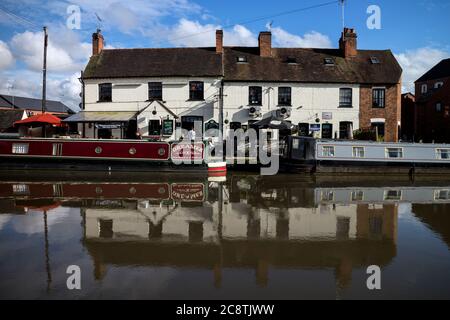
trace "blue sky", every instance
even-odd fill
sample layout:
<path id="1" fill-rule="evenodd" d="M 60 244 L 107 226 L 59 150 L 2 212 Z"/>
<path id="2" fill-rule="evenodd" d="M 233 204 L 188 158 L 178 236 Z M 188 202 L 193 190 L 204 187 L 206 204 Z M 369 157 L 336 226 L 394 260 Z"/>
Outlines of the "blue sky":
<path id="1" fill-rule="evenodd" d="M 197 0 L 122 1 L 112 0 L 97 1 L 77 0 L 68 1 L 2 0 L 0 8 L 0 92 L 39 97 L 41 89 L 40 67 L 42 56 L 42 25 L 49 26 L 50 45 L 49 50 L 49 94 L 51 98 L 60 99 L 72 106 L 78 104 L 79 83 L 77 79 L 91 53 L 91 35 L 99 23 L 95 14 L 102 19 L 100 23 L 108 48 L 188 46 L 208 46 L 214 44 L 214 29 L 225 28 L 225 45 L 255 45 L 258 32 L 266 29 L 271 22 L 274 46 L 307 47 L 336 47 L 342 27 L 340 6 L 335 3 L 316 8 L 273 17 L 277 14 L 331 2 L 326 0 L 235 1 Z M 345 11 L 345 21 L 347 26 L 356 28 L 358 35 L 358 47 L 365 49 L 391 49 L 404 69 L 404 91 L 412 90 L 412 82 L 441 59 L 450 57 L 450 39 L 447 34 L 450 29 L 450 0 L 399 0 L 395 1 L 381 0 L 347 0 Z M 368 30 L 366 23 L 369 16 L 366 9 L 371 5 L 377 5 L 381 11 L 381 30 Z M 68 9 L 71 4 L 80 9 L 80 29 L 67 29 Z"/>

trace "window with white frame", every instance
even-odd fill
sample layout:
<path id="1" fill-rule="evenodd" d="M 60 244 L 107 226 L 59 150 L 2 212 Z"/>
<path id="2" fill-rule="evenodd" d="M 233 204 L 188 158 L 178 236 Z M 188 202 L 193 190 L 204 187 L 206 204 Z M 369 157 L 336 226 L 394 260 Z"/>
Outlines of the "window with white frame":
<path id="1" fill-rule="evenodd" d="M 437 159 L 444 160 L 450 160 L 450 149 L 446 149 L 438 148 L 440 149 L 436 149 L 436 153 Z"/>
<path id="2" fill-rule="evenodd" d="M 423 84 L 421 87 L 421 93 L 423 94 L 427 93 L 428 89 L 428 88 L 427 84 Z"/>
<path id="3" fill-rule="evenodd" d="M 396 159 L 403 158 L 403 149 L 401 148 L 386 148 L 385 152 L 386 156 L 386 158 Z"/>
<path id="4" fill-rule="evenodd" d="M 450 190 L 446 189 L 444 190 L 435 190 L 434 193 L 434 199 L 437 200 L 450 200 Z"/>
<path id="5" fill-rule="evenodd" d="M 326 190 L 328 191 L 322 191 L 321 194 L 321 200 L 324 201 L 334 201 L 334 192 L 332 191 Z"/>
<path id="6" fill-rule="evenodd" d="M 436 103 L 435 107 L 435 111 L 437 112 L 441 112 L 442 110 L 442 104 L 440 103 Z"/>
<path id="7" fill-rule="evenodd" d="M 12 153 L 15 154 L 28 154 L 29 149 L 29 145 L 24 143 L 13 143 L 12 148 Z"/>
<path id="8" fill-rule="evenodd" d="M 363 201 L 364 197 L 364 191 L 360 190 L 356 191 L 352 191 L 351 196 L 351 201 Z"/>
<path id="9" fill-rule="evenodd" d="M 402 196 L 402 191 L 400 190 L 386 190 L 384 194 L 384 199 L 386 200 L 390 200 L 397 201 L 401 200 Z"/>
<path id="10" fill-rule="evenodd" d="M 335 147 L 333 146 L 323 146 L 322 149 L 322 156 L 325 157 L 334 157 L 335 155 Z"/>
<path id="11" fill-rule="evenodd" d="M 356 158 L 364 158 L 365 156 L 365 148 L 363 147 L 353 147 L 353 157 Z"/>

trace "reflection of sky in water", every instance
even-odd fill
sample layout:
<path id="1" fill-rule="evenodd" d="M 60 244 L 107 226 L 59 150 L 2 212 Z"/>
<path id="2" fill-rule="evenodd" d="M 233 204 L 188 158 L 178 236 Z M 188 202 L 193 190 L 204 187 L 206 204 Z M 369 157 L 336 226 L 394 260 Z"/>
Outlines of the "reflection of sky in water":
<path id="1" fill-rule="evenodd" d="M 71 202 L 70 207 L 61 206 L 47 211 L 48 252 L 45 247 L 44 212 L 30 208 L 26 214 L 0 214 L 0 298 L 61 298 L 236 299 L 437 298 L 450 298 L 450 259 L 448 235 L 450 231 L 449 219 L 450 205 L 425 202 L 419 206 L 407 201 L 408 192 L 403 192 L 402 201 L 355 204 L 350 201 L 356 195 L 339 188 L 289 187 L 280 184 L 265 190 L 263 198 L 251 198 L 258 194 L 255 187 L 234 190 L 226 185 L 222 218 L 223 243 L 217 239 L 218 225 L 217 199 L 210 197 L 218 191 L 209 189 L 209 199 L 203 204 L 190 203 L 177 206 L 140 199 L 97 201 Z M 378 292 L 368 291 L 365 286 L 366 279 L 365 268 L 370 261 L 382 262 L 382 290 Z M 68 291 L 66 287 L 66 267 L 73 264 L 80 265 L 82 272 L 82 291 Z M 123 230 L 109 238 L 99 239 L 99 218 L 113 219 L 114 230 Z M 190 242 L 190 232 L 198 232 L 198 223 L 190 231 L 189 222 L 203 222 L 203 243 Z M 162 238 L 148 239 L 148 221 L 157 224 L 163 222 Z M 186 249 L 199 248 L 196 256 L 181 258 L 170 253 L 184 254 L 174 248 L 184 245 Z M 165 260 L 159 261 L 149 253 L 152 249 L 167 254 Z M 130 243 L 130 252 L 122 254 L 114 244 Z M 206 246 L 211 246 L 213 255 L 220 253 L 222 258 L 218 260 L 203 253 Z M 374 197 L 374 190 L 385 196 L 384 190 L 371 187 L 369 196 Z M 432 193 L 427 189 L 414 188 L 414 194 Z M 247 238 L 256 230 L 260 236 L 249 242 Z M 106 245 L 93 250 L 91 245 L 97 241 Z M 280 238 L 284 231 L 289 231 L 289 238 Z M 49 274 L 51 278 L 50 291 L 46 290 Z M 165 211 L 165 204 L 172 211 L 168 216 Z M 46 266 L 46 252 L 50 262 Z M 261 226 L 255 229 L 255 221 Z M 298 231 L 302 236 L 294 237 Z M 367 250 L 373 250 L 367 257 Z"/>

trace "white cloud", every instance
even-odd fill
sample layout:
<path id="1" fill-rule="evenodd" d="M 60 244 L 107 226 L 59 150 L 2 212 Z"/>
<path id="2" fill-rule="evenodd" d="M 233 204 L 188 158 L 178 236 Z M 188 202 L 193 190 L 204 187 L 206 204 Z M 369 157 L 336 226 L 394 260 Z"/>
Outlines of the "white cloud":
<path id="1" fill-rule="evenodd" d="M 47 56 L 47 66 L 49 72 L 69 72 L 82 69 L 86 63 L 90 54 L 91 45 L 87 43 L 81 43 L 76 35 L 67 29 L 65 30 L 54 30 L 49 37 Z M 13 53 L 17 60 L 23 61 L 31 70 L 36 71 L 42 70 L 43 58 L 43 41 L 44 37 L 43 32 L 35 32 L 28 31 L 14 35 L 10 42 Z"/>
<path id="2" fill-rule="evenodd" d="M 273 36 L 273 45 L 276 47 L 289 47 L 312 48 L 328 48 L 332 47 L 332 43 L 328 36 L 327 36 L 315 31 L 308 32 L 302 36 L 292 34 L 279 27 L 276 27 L 271 29 Z"/>
<path id="3" fill-rule="evenodd" d="M 404 53 L 394 54 L 403 69 L 403 92 L 408 92 L 406 91 L 414 92 L 414 82 L 430 69 L 443 59 L 448 58 L 450 54 L 449 52 L 439 49 L 432 48 L 428 47 L 423 47 L 425 48 L 420 48 L 403 52 Z"/>
<path id="4" fill-rule="evenodd" d="M 3 70 L 8 68 L 12 66 L 14 62 L 14 59 L 12 54 L 7 44 L 4 42 L 0 40 L 0 70 Z"/>
<path id="5" fill-rule="evenodd" d="M 176 46 L 201 47 L 210 46 L 215 46 L 215 31 L 223 28 L 219 25 L 209 24 L 202 24 L 197 21 L 193 21 L 183 18 L 178 21 L 179 22 L 168 31 L 168 38 L 170 43 Z M 224 45 L 245 46 L 253 46 L 257 44 L 256 38 L 249 29 L 237 24 L 233 29 L 224 31 Z"/>

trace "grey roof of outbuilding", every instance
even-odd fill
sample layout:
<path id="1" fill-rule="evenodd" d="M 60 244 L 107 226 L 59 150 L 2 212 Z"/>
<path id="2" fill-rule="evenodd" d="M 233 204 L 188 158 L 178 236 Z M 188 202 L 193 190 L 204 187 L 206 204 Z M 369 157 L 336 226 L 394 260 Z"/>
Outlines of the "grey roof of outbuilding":
<path id="1" fill-rule="evenodd" d="M 97 78 L 101 79 L 116 78 L 149 77 L 170 77 L 185 76 L 192 77 L 223 76 L 225 81 L 253 81 L 345 83 L 376 84 L 398 84 L 401 79 L 402 69 L 390 50 L 359 50 L 356 57 L 348 59 L 343 58 L 340 50 L 336 49 L 272 48 L 273 57 L 260 57 L 258 47 L 224 47 L 223 62 L 222 66 L 222 55 L 215 52 L 215 48 L 181 48 L 159 49 L 123 49 L 103 50 L 101 54 L 91 57 L 84 73 L 84 78 L 88 79 Z M 329 66 L 324 63 L 324 58 L 332 58 L 335 66 Z M 238 63 L 237 58 L 244 55 L 247 59 L 247 63 Z M 375 57 L 381 62 L 375 65 L 371 61 L 371 57 Z M 286 62 L 287 58 L 295 58 L 296 64 Z"/>
<path id="2" fill-rule="evenodd" d="M 13 127 L 14 123 L 15 122 L 22 119 L 24 111 L 25 110 L 0 110 L 0 130 L 8 129 L 9 128 Z"/>
<path id="3" fill-rule="evenodd" d="M 422 82 L 430 80 L 440 79 L 448 77 L 450 77 L 450 57 L 449 59 L 445 59 L 441 61 L 436 65 L 428 71 L 415 82 Z"/>
<path id="4" fill-rule="evenodd" d="M 32 110 L 41 111 L 41 99 L 32 98 L 0 94 L 0 108 L 6 108 L 26 110 Z M 74 111 L 70 108 L 61 102 L 52 100 L 46 100 L 46 111 L 50 112 L 65 113 L 74 113 Z"/>

